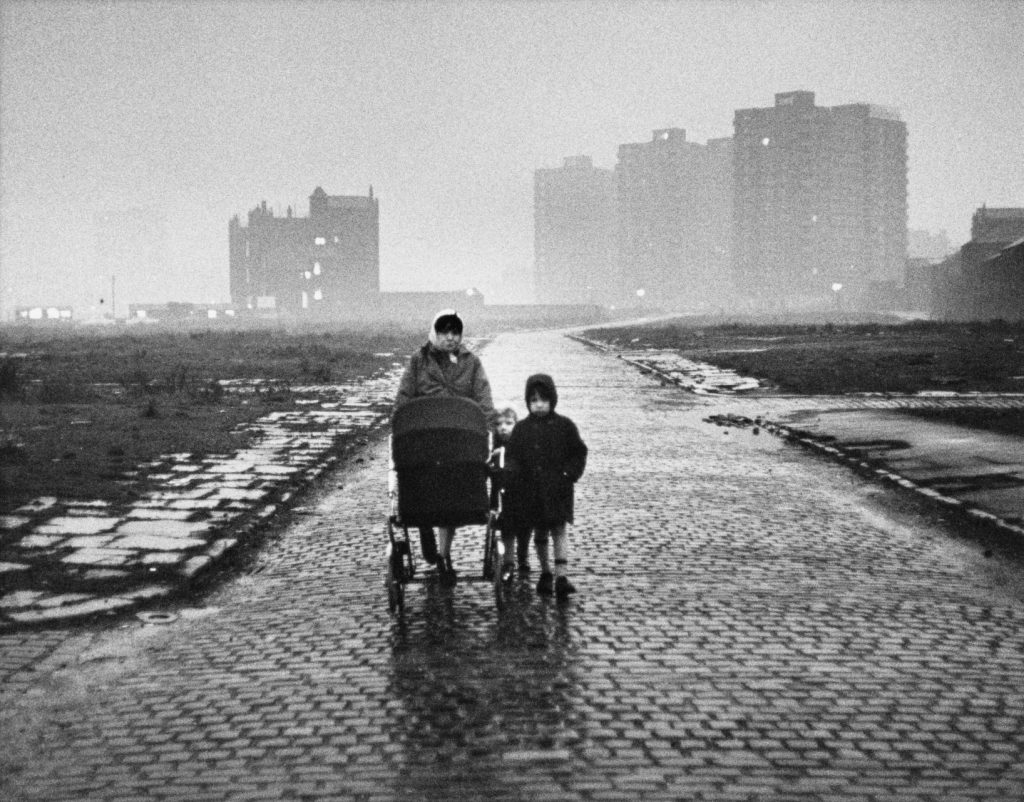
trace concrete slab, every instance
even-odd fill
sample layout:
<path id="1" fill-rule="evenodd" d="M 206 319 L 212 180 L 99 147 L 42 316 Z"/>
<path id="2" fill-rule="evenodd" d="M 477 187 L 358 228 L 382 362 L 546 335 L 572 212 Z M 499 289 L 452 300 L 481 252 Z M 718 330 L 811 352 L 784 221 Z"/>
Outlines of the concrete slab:
<path id="1" fill-rule="evenodd" d="M 191 522 L 172 520 L 137 520 L 124 523 L 116 529 L 116 534 L 122 536 L 140 535 L 162 537 L 176 537 L 185 538 L 204 534 L 211 529 L 210 524 L 203 522 Z"/>
<path id="2" fill-rule="evenodd" d="M 67 535 L 80 535 L 95 534 L 112 530 L 122 519 L 118 517 L 76 516 L 56 516 L 43 523 L 36 526 L 35 531 L 40 534 Z"/>
<path id="3" fill-rule="evenodd" d="M 215 498 L 223 500 L 240 501 L 249 501 L 256 502 L 261 501 L 267 497 L 269 491 L 265 489 L 220 488 L 215 494 Z"/>
<path id="4" fill-rule="evenodd" d="M 207 545 L 207 541 L 196 538 L 148 535 L 137 534 L 129 536 L 117 538 L 111 542 L 110 548 L 117 549 L 128 549 L 141 552 L 164 551 L 184 551 L 202 548 Z"/>
<path id="5" fill-rule="evenodd" d="M 61 562 L 68 565 L 117 566 L 125 565 L 133 558 L 138 556 L 135 551 L 130 550 L 107 548 L 93 548 L 89 549 L 79 549 L 61 558 Z"/>
<path id="6" fill-rule="evenodd" d="M 54 535 L 29 534 L 17 542 L 17 545 L 24 549 L 48 549 L 56 546 L 62 543 L 66 539 L 62 536 Z"/>
<path id="7" fill-rule="evenodd" d="M 37 498 L 14 510 L 15 515 L 29 515 L 34 514 L 51 509 L 57 505 L 58 501 L 57 497 L 47 497 Z"/>
<path id="8" fill-rule="evenodd" d="M 30 606 L 45 595 L 41 591 L 22 590 L 20 591 L 15 591 L 0 596 L 0 608 L 10 609 Z"/>
<path id="9" fill-rule="evenodd" d="M 84 548 L 98 548 L 106 546 L 113 538 L 114 534 L 104 534 L 102 535 L 91 535 L 75 536 L 64 541 L 63 546 L 77 549 Z"/>
<path id="10" fill-rule="evenodd" d="M 158 551 L 147 553 L 142 557 L 141 562 L 144 565 L 176 565 L 185 559 L 185 553 L 181 551 L 175 551 Z"/>
<path id="11" fill-rule="evenodd" d="M 191 510 L 176 509 L 169 509 L 167 500 L 156 505 L 150 506 L 136 506 L 128 512 L 127 517 L 133 520 L 142 520 L 153 521 L 160 520 L 183 521 L 187 520 L 192 514 Z"/>
<path id="12" fill-rule="evenodd" d="M 220 499 L 193 498 L 168 502 L 168 506 L 171 510 L 193 512 L 215 509 L 220 503 Z"/>
<path id="13" fill-rule="evenodd" d="M 60 620 L 70 620 L 93 614 L 112 611 L 132 606 L 135 602 L 129 598 L 96 598 L 76 604 L 63 605 L 58 607 L 10 612 L 9 617 L 19 623 L 28 624 L 50 622 Z"/>

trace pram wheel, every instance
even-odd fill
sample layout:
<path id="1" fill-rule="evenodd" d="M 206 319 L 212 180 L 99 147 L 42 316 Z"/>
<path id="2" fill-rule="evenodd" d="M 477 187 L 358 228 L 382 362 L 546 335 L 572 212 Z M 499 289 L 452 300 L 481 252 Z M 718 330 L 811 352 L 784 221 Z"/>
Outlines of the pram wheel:
<path id="1" fill-rule="evenodd" d="M 482 579 L 489 580 L 493 579 L 495 574 L 494 555 L 497 537 L 496 539 L 492 520 L 489 521 L 485 531 L 484 549 L 482 565 Z"/>
<path id="2" fill-rule="evenodd" d="M 501 533 L 497 525 L 497 515 L 491 514 L 486 529 L 487 535 L 485 555 L 485 579 L 492 580 L 496 605 L 499 611 L 504 608 L 506 587 L 502 577 L 502 572 L 504 560 L 504 545 L 501 537 Z"/>
<path id="3" fill-rule="evenodd" d="M 393 527 L 390 520 L 387 525 L 388 543 L 385 552 L 384 583 L 388 598 L 389 611 L 393 614 L 401 612 L 404 608 L 404 597 L 405 585 L 412 577 L 414 570 L 408 538 L 401 540 L 395 538 Z"/>
<path id="4" fill-rule="evenodd" d="M 385 583 L 388 599 L 389 612 L 393 615 L 404 610 L 404 585 L 401 581 L 399 571 L 395 570 L 396 555 L 389 553 L 386 558 Z"/>

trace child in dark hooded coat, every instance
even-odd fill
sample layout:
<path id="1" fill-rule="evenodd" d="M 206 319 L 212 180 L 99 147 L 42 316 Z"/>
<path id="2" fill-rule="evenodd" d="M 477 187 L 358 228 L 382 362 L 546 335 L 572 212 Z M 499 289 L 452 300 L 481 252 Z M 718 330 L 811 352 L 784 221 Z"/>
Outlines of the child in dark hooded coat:
<path id="1" fill-rule="evenodd" d="M 556 412 L 558 397 L 554 381 L 548 374 L 536 374 L 527 378 L 525 396 L 529 415 L 517 423 L 508 442 L 507 451 L 509 477 L 505 505 L 509 526 L 516 529 L 533 531 L 535 546 L 541 567 L 541 575 L 537 587 L 537 593 L 564 598 L 575 591 L 567 576 L 568 552 L 566 525 L 574 520 L 574 486 L 585 470 L 588 450 L 572 420 Z M 551 570 L 549 545 L 554 542 L 554 576 Z"/>

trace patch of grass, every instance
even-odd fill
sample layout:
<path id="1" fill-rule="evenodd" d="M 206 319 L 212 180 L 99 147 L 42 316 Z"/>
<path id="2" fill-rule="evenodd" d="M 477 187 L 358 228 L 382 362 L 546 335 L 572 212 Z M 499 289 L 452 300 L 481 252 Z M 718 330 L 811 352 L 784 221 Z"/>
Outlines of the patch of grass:
<path id="1" fill-rule="evenodd" d="M 836 324 L 789 325 L 750 323 L 727 323 L 682 319 L 671 323 L 591 330 L 585 336 L 622 349 L 656 348 L 677 350 L 687 358 L 710 363 L 770 382 L 784 391 L 802 394 L 838 394 L 856 392 L 904 393 L 950 390 L 965 392 L 1024 392 L 1024 323 L 980 323 Z"/>
<path id="2" fill-rule="evenodd" d="M 977 407 L 960 408 L 912 409 L 904 410 L 905 414 L 926 419 L 947 422 L 962 426 L 1018 436 L 1024 436 L 1024 410 L 1004 409 L 992 409 Z"/>
<path id="3" fill-rule="evenodd" d="M 289 387 L 305 384 L 355 382 L 388 370 L 423 341 L 419 326 L 414 330 L 281 331 L 276 329 L 175 332 L 152 330 L 126 332 L 34 330 L 8 326 L 0 331 L 0 513 L 7 513 L 36 496 L 51 495 L 67 499 L 128 501 L 148 491 L 145 481 L 121 481 L 123 473 L 168 453 L 228 453 L 246 446 L 250 435 L 232 431 L 273 411 L 296 408 Z M 219 382 L 232 379 L 263 379 L 274 382 L 274 392 L 239 395 L 224 392 Z"/>

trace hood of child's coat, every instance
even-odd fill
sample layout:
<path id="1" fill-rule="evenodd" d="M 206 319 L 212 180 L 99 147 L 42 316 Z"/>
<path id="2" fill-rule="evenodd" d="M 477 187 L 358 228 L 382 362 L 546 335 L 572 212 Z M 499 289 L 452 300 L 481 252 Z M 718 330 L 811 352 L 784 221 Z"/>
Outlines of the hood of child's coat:
<path id="1" fill-rule="evenodd" d="M 552 411 L 554 411 L 558 401 L 558 396 L 554 381 L 550 375 L 539 373 L 530 376 L 526 381 L 525 392 L 525 397 L 528 407 L 530 396 L 535 388 L 541 388 L 543 396 L 550 398 Z"/>

